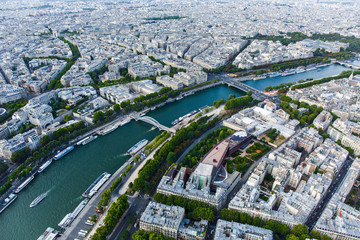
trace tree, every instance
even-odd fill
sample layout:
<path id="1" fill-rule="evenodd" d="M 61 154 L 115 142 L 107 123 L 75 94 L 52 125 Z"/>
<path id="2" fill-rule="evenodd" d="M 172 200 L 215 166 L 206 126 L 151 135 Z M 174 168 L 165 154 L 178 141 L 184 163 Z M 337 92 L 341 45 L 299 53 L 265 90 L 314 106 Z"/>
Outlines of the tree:
<path id="1" fill-rule="evenodd" d="M 22 149 L 13 153 L 11 156 L 11 160 L 13 163 L 18 162 L 16 163 L 24 162 L 27 158 L 28 157 L 30 156 L 31 152 L 30 148 L 28 147 L 26 147 Z"/>
<path id="2" fill-rule="evenodd" d="M 161 234 L 159 234 L 155 232 L 151 232 L 149 235 L 149 240 L 165 240 L 165 237 Z"/>
<path id="3" fill-rule="evenodd" d="M 299 240 L 299 238 L 292 234 L 291 234 L 287 236 L 286 239 L 287 240 Z"/>
<path id="4" fill-rule="evenodd" d="M 0 174 L 4 173 L 4 171 L 5 173 L 8 168 L 8 165 L 3 162 L 0 162 Z"/>
<path id="5" fill-rule="evenodd" d="M 300 236 L 300 240 L 303 240 L 310 239 L 310 236 L 307 234 L 303 234 Z"/>
<path id="6" fill-rule="evenodd" d="M 115 112 L 111 109 L 109 109 L 105 112 L 105 116 L 107 117 L 111 117 L 114 113 Z"/>
<path id="7" fill-rule="evenodd" d="M 292 235 L 293 234 L 298 237 L 299 237 L 304 234 L 308 234 L 308 227 L 306 225 L 298 224 L 299 225 L 295 225 L 292 231 Z"/>
<path id="8" fill-rule="evenodd" d="M 134 158 L 134 162 L 137 163 L 139 161 L 140 157 L 140 155 L 136 155 Z"/>
<path id="9" fill-rule="evenodd" d="M 74 118 L 69 114 L 64 116 L 64 121 L 67 122 L 68 122 Z"/>
<path id="10" fill-rule="evenodd" d="M 256 216 L 253 220 L 252 224 L 259 227 L 263 227 L 264 223 L 264 222 L 261 218 L 257 217 Z"/>
<path id="11" fill-rule="evenodd" d="M 214 212 L 208 207 L 197 207 L 191 214 L 191 218 L 197 220 L 205 219 L 209 221 L 214 221 L 215 217 Z"/>
<path id="12" fill-rule="evenodd" d="M 149 234 L 143 230 L 141 230 L 136 232 L 132 235 L 132 239 L 135 240 L 148 240 L 149 238 Z"/>
<path id="13" fill-rule="evenodd" d="M 94 123 L 100 122 L 104 120 L 105 116 L 103 112 L 102 111 L 98 111 L 94 113 L 93 120 Z"/>
<path id="14" fill-rule="evenodd" d="M 97 220 L 97 215 L 95 214 L 94 213 L 91 217 L 91 221 L 96 222 Z"/>
<path id="15" fill-rule="evenodd" d="M 175 162 L 177 156 L 175 152 L 169 152 L 167 156 L 166 161 L 167 161 L 169 165 Z"/>
<path id="16" fill-rule="evenodd" d="M 246 94 L 247 96 L 251 96 L 252 95 L 252 91 L 248 91 Z"/>
<path id="17" fill-rule="evenodd" d="M 118 104 L 114 104 L 113 109 L 116 113 L 119 113 L 121 110 L 120 105 Z"/>
<path id="18" fill-rule="evenodd" d="M 50 142 L 50 137 L 47 135 L 43 136 L 40 140 L 40 144 L 41 146 L 45 146 L 46 144 Z"/>
<path id="19" fill-rule="evenodd" d="M 289 97 L 285 95 L 282 95 L 280 98 L 281 101 L 290 102 L 292 99 Z"/>

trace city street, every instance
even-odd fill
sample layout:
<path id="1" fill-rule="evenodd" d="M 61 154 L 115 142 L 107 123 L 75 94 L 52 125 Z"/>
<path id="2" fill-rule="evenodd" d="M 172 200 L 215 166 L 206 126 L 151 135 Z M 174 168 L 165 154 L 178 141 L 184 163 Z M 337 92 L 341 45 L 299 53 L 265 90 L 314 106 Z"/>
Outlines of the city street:
<path id="1" fill-rule="evenodd" d="M 129 209 L 124 218 L 121 222 L 120 220 L 118 223 L 115 227 L 113 231 L 108 238 L 110 240 L 119 240 L 121 232 L 125 231 L 125 230 L 129 231 L 127 233 L 128 239 L 131 239 L 132 234 L 133 234 L 139 229 L 139 225 L 136 226 L 136 229 L 134 226 L 137 219 L 140 219 L 142 212 L 143 212 L 150 201 L 150 199 L 146 199 L 139 195 L 139 196 L 133 198 L 129 198 L 130 204 L 131 204 Z M 135 220 L 130 222 L 128 221 L 132 219 L 134 219 Z"/>
<path id="2" fill-rule="evenodd" d="M 309 231 L 313 229 L 317 221 L 321 215 L 330 200 L 333 195 L 338 189 L 347 173 L 347 172 L 353 161 L 352 157 L 348 157 L 344 163 L 343 166 L 336 177 L 333 180 L 330 186 L 319 202 L 319 203 L 314 210 L 310 217 L 305 224 L 309 227 Z"/>

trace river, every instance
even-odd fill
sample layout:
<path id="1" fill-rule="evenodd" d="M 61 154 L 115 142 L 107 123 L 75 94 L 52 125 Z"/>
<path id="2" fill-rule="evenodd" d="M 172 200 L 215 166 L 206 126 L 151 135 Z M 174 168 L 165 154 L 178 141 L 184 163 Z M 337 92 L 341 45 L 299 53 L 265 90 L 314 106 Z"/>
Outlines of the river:
<path id="1" fill-rule="evenodd" d="M 87 188 L 101 173 L 106 172 L 113 173 L 130 157 L 125 154 L 128 149 L 140 140 L 145 138 L 151 140 L 160 133 L 158 130 L 151 130 L 152 126 L 146 123 L 132 121 L 132 122 L 105 136 L 100 136 L 94 141 L 84 146 L 76 146 L 74 150 L 66 156 L 57 161 L 55 161 L 43 172 L 36 175 L 34 180 L 23 190 L 18 195 L 18 199 L 11 204 L 0 216 L 0 230 L 1 234 L 0 239 L 11 240 L 37 239 L 45 230 L 49 226 L 58 228 L 57 225 L 66 214 L 73 211 L 83 198 L 81 195 Z M 227 98 L 229 94 L 242 95 L 242 93 L 235 89 L 223 86 L 219 86 L 210 89 L 204 90 L 175 102 L 164 106 L 148 113 L 149 116 L 153 117 L 163 124 L 169 126 L 173 120 L 205 105 L 212 105 L 214 100 L 217 100 L 223 97 Z M 36 207 L 30 209 L 29 205 L 40 193 L 49 192 L 47 197 Z"/>
<path id="2" fill-rule="evenodd" d="M 318 79 L 330 76 L 337 75 L 343 71 L 349 69 L 345 67 L 337 64 L 333 64 L 328 66 L 305 72 L 287 76 L 268 77 L 264 79 L 258 80 L 252 80 L 242 82 L 250 86 L 263 91 L 268 86 L 275 86 L 292 82 L 296 82 L 300 80 L 305 80 L 309 78 Z"/>
<path id="3" fill-rule="evenodd" d="M 124 153 L 138 141 L 145 138 L 151 140 L 159 134 L 159 130 L 151 130 L 151 126 L 144 122 L 132 122 L 105 136 L 101 136 L 96 140 L 84 146 L 77 146 L 71 153 L 57 161 L 53 162 L 44 172 L 37 174 L 34 180 L 23 190 L 18 194 L 18 199 L 5 210 L 0 216 L 0 225 L 1 239 L 10 240 L 37 239 L 45 230 L 49 226 L 57 228 L 57 225 L 66 214 L 73 211 L 83 199 L 81 195 L 94 180 L 103 172 L 114 173 L 129 157 Z M 175 102 L 152 111 L 147 114 L 165 125 L 170 126 L 173 120 L 205 105 L 212 105 L 214 100 L 222 98 L 227 98 L 229 94 L 234 94 L 238 97 L 244 94 L 237 90 L 223 86 L 220 86 L 204 90 Z M 311 78 L 315 79 L 338 74 L 346 68 L 336 64 L 322 68 L 319 72 L 317 70 L 284 77 L 269 78 L 261 80 L 243 82 L 249 85 L 261 90 L 270 85 L 277 85 L 302 79 Z M 48 192 L 48 196 L 36 207 L 30 209 L 29 204 L 39 195 L 44 192 Z"/>

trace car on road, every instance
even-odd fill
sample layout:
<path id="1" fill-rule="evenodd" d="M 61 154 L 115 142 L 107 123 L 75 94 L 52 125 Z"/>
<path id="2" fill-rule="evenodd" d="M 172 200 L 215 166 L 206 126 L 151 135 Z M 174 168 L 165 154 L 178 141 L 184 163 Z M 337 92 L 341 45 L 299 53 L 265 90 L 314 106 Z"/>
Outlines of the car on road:
<path id="1" fill-rule="evenodd" d="M 95 223 L 89 220 L 88 219 L 85 223 L 86 225 L 93 226 L 94 224 Z"/>

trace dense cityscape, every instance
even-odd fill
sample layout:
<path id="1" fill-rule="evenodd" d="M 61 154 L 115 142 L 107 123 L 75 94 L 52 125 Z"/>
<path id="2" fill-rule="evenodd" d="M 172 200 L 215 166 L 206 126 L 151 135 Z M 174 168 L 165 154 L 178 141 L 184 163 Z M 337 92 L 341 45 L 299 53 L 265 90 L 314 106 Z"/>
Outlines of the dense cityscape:
<path id="1" fill-rule="evenodd" d="M 0 238 L 5 240 L 36 239 L 146 240 L 163 239 L 207 240 L 240 239 L 263 240 L 360 239 L 360 27 L 359 23 L 360 3 L 355 0 L 237 0 L 233 1 L 199 0 L 167 0 L 91 1 L 1 0 L 0 17 Z"/>

